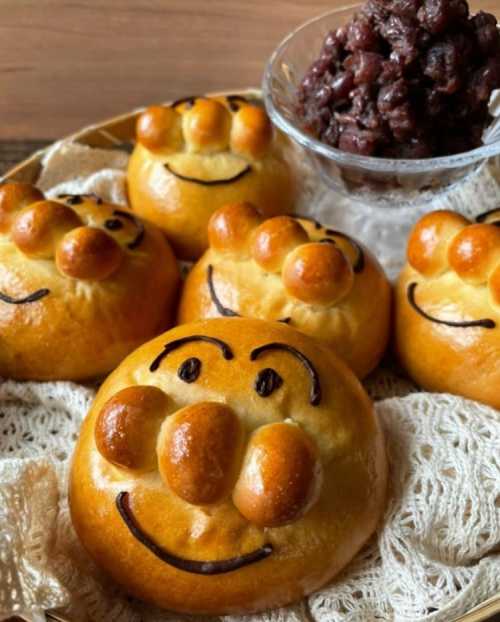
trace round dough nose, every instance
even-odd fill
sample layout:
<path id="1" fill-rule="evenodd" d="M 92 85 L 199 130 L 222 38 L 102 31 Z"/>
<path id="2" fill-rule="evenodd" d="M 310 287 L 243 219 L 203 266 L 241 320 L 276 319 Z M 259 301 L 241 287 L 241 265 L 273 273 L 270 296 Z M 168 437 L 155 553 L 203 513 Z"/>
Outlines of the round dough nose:
<path id="1" fill-rule="evenodd" d="M 322 471 L 316 448 L 310 438 L 297 425 L 286 423 L 275 423 L 261 427 L 253 435 L 250 441 L 241 473 L 233 493 L 233 502 L 244 517 L 250 522 L 262 527 L 277 527 L 293 522 L 303 516 L 318 498 L 321 486 Z"/>
<path id="2" fill-rule="evenodd" d="M 208 234 L 210 247 L 219 252 L 237 255 L 246 255 L 248 251 L 249 241 L 255 228 L 259 225 L 262 220 L 256 208 L 251 204 L 247 202 L 233 203 L 220 208 L 211 216 L 208 226 Z"/>
<path id="3" fill-rule="evenodd" d="M 231 127 L 231 114 L 223 104 L 213 99 L 197 99 L 194 105 L 183 114 L 183 131 L 185 139 L 189 149 L 194 152 L 210 152 L 223 151 L 228 147 Z"/>
<path id="4" fill-rule="evenodd" d="M 459 232 L 470 224 L 466 218 L 454 212 L 443 210 L 439 210 L 424 216 L 414 227 L 409 238 L 407 250 L 408 261 L 411 266 L 421 274 L 427 277 L 438 276 L 447 270 L 449 266 L 447 253 L 452 240 Z"/>
<path id="5" fill-rule="evenodd" d="M 289 294 L 306 303 L 327 306 L 335 304 L 348 295 L 354 285 L 354 272 L 351 264 L 342 251 L 333 244 L 314 242 L 300 246 L 290 253 L 284 262 L 282 277 L 285 288 Z"/>
<path id="6" fill-rule="evenodd" d="M 13 213 L 33 203 L 44 200 L 44 196 L 42 192 L 30 184 L 18 182 L 11 182 L 0 185 L 0 232 L 6 232 L 10 227 L 12 220 Z"/>
<path id="7" fill-rule="evenodd" d="M 120 266 L 123 260 L 124 252 L 117 242 L 103 230 L 97 228 L 85 226 L 74 229 L 64 236 L 56 251 L 56 261 L 57 267 L 61 273 L 73 278 L 85 280 L 104 280 L 113 274 Z"/>
<path id="8" fill-rule="evenodd" d="M 182 148 L 183 141 L 182 132 L 182 119 L 180 114 L 172 107 L 158 106 L 151 106 L 138 117 L 136 128 L 137 139 L 143 146 L 152 151 L 165 150 L 169 150 L 174 151 Z"/>
<path id="9" fill-rule="evenodd" d="M 21 211 L 14 220 L 11 231 L 12 240 L 25 255 L 35 258 L 51 259 L 54 255 L 55 248 L 61 237 L 69 231 L 82 225 L 82 221 L 73 209 L 61 203 L 48 200 L 44 200 L 33 204 Z"/>
<path id="10" fill-rule="evenodd" d="M 128 469 L 143 471 L 153 470 L 156 466 L 157 462 L 155 449 L 160 426 L 167 413 L 168 399 L 166 394 L 158 388 L 152 386 L 138 385 L 123 389 L 117 393 L 104 404 L 97 417 L 95 429 L 95 439 L 97 448 L 102 457 L 116 466 Z"/>
<path id="11" fill-rule="evenodd" d="M 233 123 L 231 133 L 231 148 L 233 152 L 245 156 L 256 159 L 263 156 L 270 146 L 272 139 L 272 126 L 269 118 L 264 109 L 258 106 L 248 105 L 243 105 L 233 117 Z"/>
<path id="12" fill-rule="evenodd" d="M 160 472 L 166 484 L 177 496 L 193 505 L 207 505 L 215 503 L 229 495 L 236 479 L 242 440 L 242 431 L 240 421 L 232 409 L 223 404 L 214 402 L 202 402 L 185 407 L 167 419 L 162 427 L 157 449 Z"/>
<path id="13" fill-rule="evenodd" d="M 308 242 L 309 238 L 305 230 L 297 220 L 287 216 L 279 216 L 267 220 L 256 229 L 252 245 L 252 255 L 257 264 L 266 271 L 271 272 L 277 272 L 281 271 L 285 259 L 289 253 L 297 247 Z"/>

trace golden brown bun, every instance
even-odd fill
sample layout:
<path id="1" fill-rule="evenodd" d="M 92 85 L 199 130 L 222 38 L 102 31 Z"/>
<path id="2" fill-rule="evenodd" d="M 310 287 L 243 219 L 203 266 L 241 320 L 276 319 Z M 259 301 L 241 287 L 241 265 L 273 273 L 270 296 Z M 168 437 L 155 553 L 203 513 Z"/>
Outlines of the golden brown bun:
<path id="1" fill-rule="evenodd" d="M 104 203 L 96 196 L 67 196 L 47 201 L 39 190 L 26 184 L 8 183 L 0 187 L 0 246 L 0 376 L 21 379 L 49 380 L 58 379 L 83 380 L 107 374 L 133 349 L 170 326 L 174 317 L 179 279 L 175 257 L 159 229 L 138 219 L 129 211 Z"/>
<path id="2" fill-rule="evenodd" d="M 295 192 L 295 183 L 291 169 L 284 156 L 280 136 L 274 136 L 270 121 L 263 108 L 239 98 L 216 98 L 197 98 L 171 107 L 153 106 L 140 115 L 137 124 L 137 144 L 129 161 L 128 176 L 129 199 L 133 210 L 156 224 L 165 231 L 178 257 L 187 260 L 197 260 L 208 246 L 206 226 L 212 213 L 223 204 L 245 200 L 253 202 L 262 214 L 271 216 L 292 210 Z"/>
<path id="3" fill-rule="evenodd" d="M 296 330 L 274 322 L 239 318 L 210 320 L 175 328 L 134 351 L 105 381 L 83 425 L 73 459 L 70 481 L 70 504 L 73 523 L 81 541 L 95 561 L 132 595 L 175 611 L 206 614 L 245 613 L 285 605 L 323 586 L 349 562 L 374 531 L 385 507 L 387 467 L 382 433 L 371 403 L 356 377 L 332 352 Z M 242 556 L 257 552 L 255 561 L 242 565 Z M 282 349 L 254 350 L 268 344 L 281 344 Z M 215 562 L 200 568 L 199 562 Z"/>
<path id="4" fill-rule="evenodd" d="M 228 205 L 216 211 L 210 220 L 208 230 L 210 247 L 189 274 L 181 298 L 178 316 L 179 323 L 186 323 L 205 318 L 234 315 L 286 322 L 299 330 L 318 339 L 342 357 L 359 377 L 364 377 L 377 366 L 386 348 L 389 336 L 391 301 L 390 285 L 381 267 L 369 251 L 356 241 L 341 233 L 299 217 L 281 216 L 262 221 L 255 209 L 245 203 Z"/>
<path id="5" fill-rule="evenodd" d="M 473 224 L 464 217 L 449 211 L 437 211 L 423 217 L 414 228 L 408 241 L 408 261 L 399 278 L 396 295 L 396 349 L 401 362 L 411 377 L 425 390 L 453 393 L 500 408 L 500 279 L 500 211 L 479 218 L 480 222 Z"/>

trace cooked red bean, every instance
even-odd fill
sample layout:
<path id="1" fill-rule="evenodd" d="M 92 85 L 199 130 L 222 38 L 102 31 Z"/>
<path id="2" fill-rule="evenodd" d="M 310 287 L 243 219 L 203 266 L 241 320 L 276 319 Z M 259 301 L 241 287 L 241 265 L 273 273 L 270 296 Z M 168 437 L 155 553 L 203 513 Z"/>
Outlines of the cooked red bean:
<path id="1" fill-rule="evenodd" d="M 491 121 L 488 104 L 492 91 L 500 87 L 500 33 L 495 16 L 483 12 L 471 17 L 466 0 L 369 0 L 347 25 L 328 34 L 324 41 L 320 57 L 308 70 L 298 90 L 298 111 L 305 128 L 325 143 L 353 153 L 386 157 L 413 158 L 447 155 L 472 149 L 481 144 L 483 131 Z"/>

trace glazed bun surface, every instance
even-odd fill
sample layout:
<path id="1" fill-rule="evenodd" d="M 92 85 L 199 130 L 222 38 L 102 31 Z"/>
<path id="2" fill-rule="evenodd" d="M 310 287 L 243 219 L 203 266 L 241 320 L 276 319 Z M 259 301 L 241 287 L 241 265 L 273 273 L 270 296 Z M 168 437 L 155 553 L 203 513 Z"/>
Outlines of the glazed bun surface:
<path id="1" fill-rule="evenodd" d="M 198 97 L 181 101 L 170 106 L 152 106 L 140 115 L 137 122 L 137 143 L 129 162 L 128 177 L 129 198 L 134 211 L 158 225 L 167 235 L 180 259 L 196 260 L 208 246 L 206 228 L 209 218 L 218 207 L 227 203 L 246 200 L 256 204 L 261 213 L 268 216 L 290 211 L 293 206 L 295 187 L 292 171 L 284 155 L 282 137 L 273 131 L 270 120 L 262 107 L 241 97 L 231 96 L 215 98 Z"/>
<path id="2" fill-rule="evenodd" d="M 359 377 L 364 377 L 376 367 L 386 348 L 389 336 L 391 294 L 389 282 L 377 261 L 365 247 L 345 234 L 297 216 L 279 216 L 264 220 L 249 203 L 236 203 L 222 207 L 211 217 L 208 228 L 209 248 L 189 274 L 182 294 L 178 318 L 181 323 L 222 316 L 239 316 L 286 322 L 295 328 L 318 339 L 344 359 Z"/>
<path id="3" fill-rule="evenodd" d="M 51 380 L 56 379 L 83 380 L 107 374 L 132 350 L 169 326 L 174 318 L 179 275 L 174 255 L 156 226 L 144 223 L 127 210 L 105 203 L 95 195 L 65 195 L 53 200 L 45 199 L 42 193 L 31 185 L 12 182 L 0 185 L 0 376 L 20 379 Z"/>
<path id="4" fill-rule="evenodd" d="M 425 390 L 453 393 L 500 408 L 500 394 L 498 390 L 500 376 L 500 210 L 479 216 L 475 224 L 458 214 L 442 210 L 425 215 L 415 226 L 408 240 L 408 261 L 399 278 L 396 295 L 396 321 L 395 344 L 399 359 L 410 375 Z"/>
<path id="5" fill-rule="evenodd" d="M 240 318 L 211 320 L 177 327 L 134 351 L 105 381 L 83 425 L 73 459 L 70 481 L 70 504 L 73 523 L 84 546 L 97 563 L 132 595 L 174 611 L 201 614 L 248 613 L 291 603 L 325 584 L 351 560 L 375 529 L 385 506 L 387 465 L 383 437 L 371 403 L 355 376 L 333 353 L 292 328 L 276 323 Z"/>

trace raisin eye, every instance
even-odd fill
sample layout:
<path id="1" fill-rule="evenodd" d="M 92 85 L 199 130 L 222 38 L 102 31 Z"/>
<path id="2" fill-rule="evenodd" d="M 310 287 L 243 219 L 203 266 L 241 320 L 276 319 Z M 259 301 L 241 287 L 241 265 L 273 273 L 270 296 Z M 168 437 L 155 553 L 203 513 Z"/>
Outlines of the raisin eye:
<path id="1" fill-rule="evenodd" d="M 178 377 L 183 381 L 187 383 L 191 383 L 197 380 L 200 374 L 201 370 L 201 362 L 197 357 L 193 357 L 185 360 L 180 366 L 178 370 Z"/>
<path id="2" fill-rule="evenodd" d="M 257 393 L 262 397 L 269 397 L 273 392 L 281 387 L 283 383 L 283 380 L 279 374 L 273 369 L 269 368 L 265 368 L 259 372 L 256 378 L 254 386 Z"/>
<path id="3" fill-rule="evenodd" d="M 105 221 L 105 227 L 109 230 L 113 231 L 122 229 L 124 225 L 122 221 L 117 218 L 113 218 Z"/>

